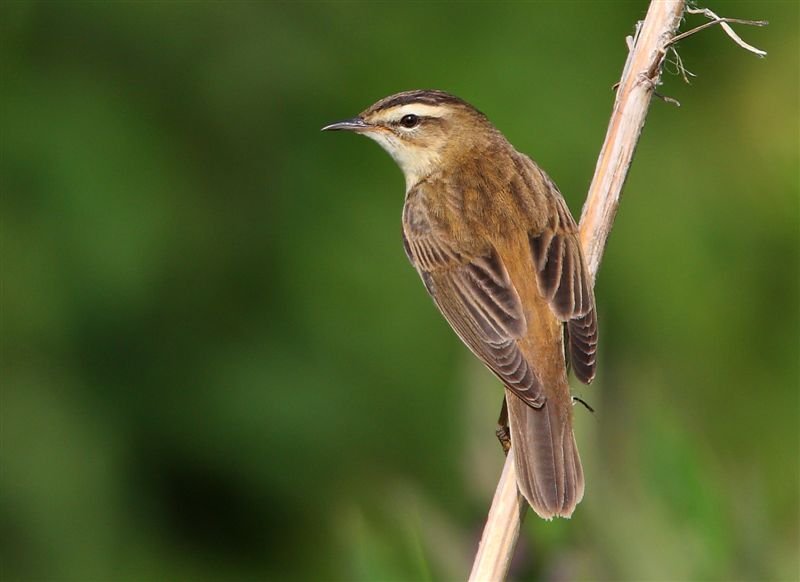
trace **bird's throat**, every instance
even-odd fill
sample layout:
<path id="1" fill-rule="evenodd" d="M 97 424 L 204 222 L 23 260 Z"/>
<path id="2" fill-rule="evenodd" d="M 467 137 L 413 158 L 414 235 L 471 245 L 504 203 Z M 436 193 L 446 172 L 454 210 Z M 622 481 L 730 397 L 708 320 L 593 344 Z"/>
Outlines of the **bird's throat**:
<path id="1" fill-rule="evenodd" d="M 441 155 L 437 150 L 414 145 L 413 143 L 408 143 L 387 132 L 371 132 L 364 134 L 375 141 L 389 153 L 403 172 L 406 183 L 406 192 L 436 171 L 441 163 Z"/>

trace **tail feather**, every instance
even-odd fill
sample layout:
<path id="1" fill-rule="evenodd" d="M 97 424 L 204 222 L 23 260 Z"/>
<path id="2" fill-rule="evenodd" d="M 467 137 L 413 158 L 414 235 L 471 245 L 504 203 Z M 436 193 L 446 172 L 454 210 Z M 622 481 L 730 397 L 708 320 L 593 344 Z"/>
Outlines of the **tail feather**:
<path id="1" fill-rule="evenodd" d="M 583 497 L 584 481 L 582 468 L 572 429 L 571 410 L 568 403 L 560 409 L 555 400 L 547 400 L 541 408 L 533 408 L 509 391 L 506 391 L 510 429 L 519 489 L 536 513 L 545 520 L 555 517 L 570 517 L 575 507 Z"/>

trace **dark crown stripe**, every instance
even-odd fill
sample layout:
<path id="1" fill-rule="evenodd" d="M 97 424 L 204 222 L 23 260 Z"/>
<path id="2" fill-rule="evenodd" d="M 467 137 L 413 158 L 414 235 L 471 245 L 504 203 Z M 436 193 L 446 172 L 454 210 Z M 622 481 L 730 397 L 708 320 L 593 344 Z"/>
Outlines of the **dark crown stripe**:
<path id="1" fill-rule="evenodd" d="M 445 92 L 436 90 L 415 90 L 396 94 L 388 97 L 378 102 L 370 108 L 369 112 L 372 113 L 388 109 L 393 107 L 415 103 L 428 105 L 451 104 L 461 105 L 474 110 L 474 108 L 466 102 L 459 98 Z"/>

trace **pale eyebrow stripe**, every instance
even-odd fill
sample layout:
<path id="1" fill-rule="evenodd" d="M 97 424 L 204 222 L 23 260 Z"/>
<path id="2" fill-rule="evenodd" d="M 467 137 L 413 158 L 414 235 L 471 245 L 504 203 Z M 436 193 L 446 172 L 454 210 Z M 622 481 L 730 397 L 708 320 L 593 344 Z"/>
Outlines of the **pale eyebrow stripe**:
<path id="1" fill-rule="evenodd" d="M 386 109 L 381 112 L 382 116 L 399 119 L 408 114 L 414 114 L 420 117 L 432 117 L 437 118 L 441 117 L 445 114 L 444 107 L 440 106 L 420 104 L 421 103 L 415 103 L 396 106 Z"/>

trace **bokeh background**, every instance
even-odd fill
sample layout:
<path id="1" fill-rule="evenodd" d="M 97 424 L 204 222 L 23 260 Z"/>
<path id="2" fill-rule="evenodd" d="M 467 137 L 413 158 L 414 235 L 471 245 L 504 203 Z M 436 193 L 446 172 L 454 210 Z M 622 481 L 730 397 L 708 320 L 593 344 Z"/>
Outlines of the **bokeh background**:
<path id="1" fill-rule="evenodd" d="M 0 494 L 3 576 L 6 580 L 452 580 L 465 579 L 503 460 L 493 433 L 502 390 L 460 343 L 438 314 L 402 252 L 399 229 L 404 182 L 392 160 L 373 143 L 352 135 L 319 133 L 322 124 L 351 116 L 387 94 L 411 88 L 444 88 L 476 104 L 521 149 L 546 168 L 578 215 L 594 168 L 626 51 L 624 39 L 647 8 L 642 1 L 515 3 L 4 2 L 0 9 L 2 117 L 2 487 Z M 654 100 L 597 283 L 601 333 L 599 377 L 591 387 L 573 387 L 597 412 L 576 408 L 578 438 L 587 475 L 587 494 L 572 520 L 546 523 L 528 515 L 512 570 L 514 579 L 701 580 L 789 580 L 798 578 L 798 415 L 798 267 L 799 15 L 797 2 L 716 2 L 711 7 L 725 16 L 769 19 L 767 29 L 736 28 L 770 55 L 761 61 L 713 28 L 679 45 L 685 67 L 698 75 L 686 86 L 670 64 L 660 91 L 681 101 L 681 108 Z"/>

